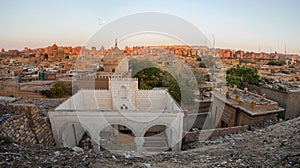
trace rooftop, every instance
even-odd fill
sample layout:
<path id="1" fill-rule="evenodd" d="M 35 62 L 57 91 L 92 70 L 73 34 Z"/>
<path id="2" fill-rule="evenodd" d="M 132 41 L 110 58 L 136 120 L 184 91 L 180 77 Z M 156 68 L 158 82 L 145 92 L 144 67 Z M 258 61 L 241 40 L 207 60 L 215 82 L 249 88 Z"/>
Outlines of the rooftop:
<path id="1" fill-rule="evenodd" d="M 213 91 L 213 95 L 227 104 L 236 108 L 238 108 L 252 116 L 259 115 L 263 115 L 273 113 L 277 113 L 283 111 L 284 109 L 278 106 L 278 103 L 268 99 L 263 96 L 250 92 L 247 89 L 241 90 L 237 88 L 229 88 L 225 95 L 217 91 Z"/>

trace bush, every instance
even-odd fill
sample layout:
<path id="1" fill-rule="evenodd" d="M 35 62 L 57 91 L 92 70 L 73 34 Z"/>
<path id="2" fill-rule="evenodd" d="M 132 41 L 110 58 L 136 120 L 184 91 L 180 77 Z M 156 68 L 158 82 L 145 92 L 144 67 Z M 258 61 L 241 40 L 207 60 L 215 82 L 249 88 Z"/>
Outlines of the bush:
<path id="1" fill-rule="evenodd" d="M 41 94 L 46 96 L 48 98 L 60 98 L 68 96 L 72 94 L 71 88 L 64 83 L 62 82 L 58 82 L 56 83 L 52 86 L 50 90 L 47 90 L 41 91 Z"/>
<path id="2" fill-rule="evenodd" d="M 255 68 L 248 67 L 242 66 L 236 66 L 238 67 L 233 67 L 227 70 L 226 73 L 226 79 L 227 85 L 232 87 L 232 86 L 236 85 L 237 87 L 242 89 L 242 84 L 245 82 L 251 84 L 257 85 L 258 84 L 260 80 L 260 76 L 258 74 L 258 70 Z"/>
<path id="3" fill-rule="evenodd" d="M 276 66 L 283 66 L 284 64 L 284 62 L 273 61 L 269 61 L 267 64 L 267 65 Z"/>

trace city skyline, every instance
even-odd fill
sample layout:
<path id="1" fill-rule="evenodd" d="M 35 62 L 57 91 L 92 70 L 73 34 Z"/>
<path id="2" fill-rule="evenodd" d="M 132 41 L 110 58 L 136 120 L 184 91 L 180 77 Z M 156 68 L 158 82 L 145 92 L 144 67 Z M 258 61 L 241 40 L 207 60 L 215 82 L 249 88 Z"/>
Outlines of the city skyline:
<path id="1" fill-rule="evenodd" d="M 272 52 L 277 51 L 281 53 L 285 53 L 285 45 L 288 53 L 300 54 L 299 42 L 300 40 L 300 23 L 296 21 L 300 16 L 300 12 L 296 10 L 300 2 L 291 0 L 287 1 L 280 0 L 270 1 L 244 1 L 242 2 L 234 0 L 226 1 L 189 1 L 188 3 L 183 1 L 153 1 L 149 2 L 129 1 L 112 1 L 108 2 L 88 1 L 54 1 L 48 2 L 34 1 L 0 1 L 0 19 L 2 28 L 0 34 L 0 47 L 7 49 L 23 49 L 24 47 L 35 48 L 45 47 L 51 44 L 56 43 L 61 46 L 73 46 L 84 45 L 89 39 L 94 34 L 104 25 L 121 17 L 137 13 L 148 11 L 159 12 L 174 15 L 188 21 L 198 27 L 208 39 L 212 42 L 214 34 L 217 48 L 222 48 L 239 49 L 253 51 Z M 176 44 L 162 38 L 152 36 L 153 40 L 152 44 L 157 42 L 157 45 L 171 45 Z M 114 36 L 110 39 L 104 39 L 113 45 Z M 143 46 L 143 41 L 147 45 L 145 36 L 140 42 Z"/>

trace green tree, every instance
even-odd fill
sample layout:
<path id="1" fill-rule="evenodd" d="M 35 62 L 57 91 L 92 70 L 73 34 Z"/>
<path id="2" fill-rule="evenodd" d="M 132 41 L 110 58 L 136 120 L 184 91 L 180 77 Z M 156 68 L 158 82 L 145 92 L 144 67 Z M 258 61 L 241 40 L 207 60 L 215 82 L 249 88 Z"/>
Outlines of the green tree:
<path id="1" fill-rule="evenodd" d="M 139 82 L 139 89 L 152 89 L 155 87 L 164 87 L 168 88 L 169 92 L 177 102 L 181 102 L 181 97 L 180 90 L 179 86 L 173 76 L 169 73 L 158 68 L 159 67 L 149 60 L 145 59 L 131 59 L 129 62 L 129 68 L 132 69 L 132 73 L 134 76 L 132 77 L 138 78 Z"/>
<path id="2" fill-rule="evenodd" d="M 227 85 L 232 87 L 232 86 L 236 85 L 237 87 L 242 89 L 242 84 L 245 82 L 250 84 L 254 84 L 254 85 L 258 84 L 260 80 L 260 76 L 258 75 L 258 71 L 256 68 L 243 66 L 236 66 L 238 67 L 233 67 L 227 70 L 226 73 L 226 79 Z"/>
<path id="3" fill-rule="evenodd" d="M 41 94 L 44 95 L 49 98 L 60 98 L 71 95 L 72 93 L 72 92 L 71 88 L 64 83 L 62 82 L 58 82 L 54 84 L 50 89 L 51 90 L 47 90 L 41 91 Z"/>
<path id="4" fill-rule="evenodd" d="M 168 88 L 169 92 L 177 102 L 180 102 L 181 100 L 180 89 L 176 81 L 173 77 L 172 75 L 165 71 L 158 69 L 159 68 L 149 67 L 151 68 L 146 68 L 136 73 L 138 74 L 134 75 L 135 78 L 138 78 L 139 82 L 139 89 L 152 89 L 155 87 L 164 87 Z"/>
<path id="5" fill-rule="evenodd" d="M 282 66 L 286 63 L 283 61 L 274 61 L 272 60 L 268 62 L 267 65 L 276 66 Z"/>
<path id="6" fill-rule="evenodd" d="M 132 58 L 134 59 L 130 59 L 129 62 L 129 69 L 133 70 L 132 71 L 133 76 L 134 75 L 138 73 L 138 72 L 144 70 L 142 69 L 153 67 L 158 68 L 158 66 L 154 64 L 154 63 L 147 59 L 140 59 Z"/>

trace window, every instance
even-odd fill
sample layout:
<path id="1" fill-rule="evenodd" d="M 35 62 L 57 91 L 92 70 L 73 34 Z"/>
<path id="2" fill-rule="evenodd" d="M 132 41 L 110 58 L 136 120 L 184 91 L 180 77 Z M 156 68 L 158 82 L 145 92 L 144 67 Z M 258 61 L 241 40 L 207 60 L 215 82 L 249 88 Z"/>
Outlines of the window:
<path id="1" fill-rule="evenodd" d="M 114 67 L 112 70 L 113 74 L 115 71 Z"/>
<path id="2" fill-rule="evenodd" d="M 122 86 L 120 89 L 120 95 L 119 95 L 121 99 L 126 99 L 127 97 L 127 90 L 125 86 Z"/>

